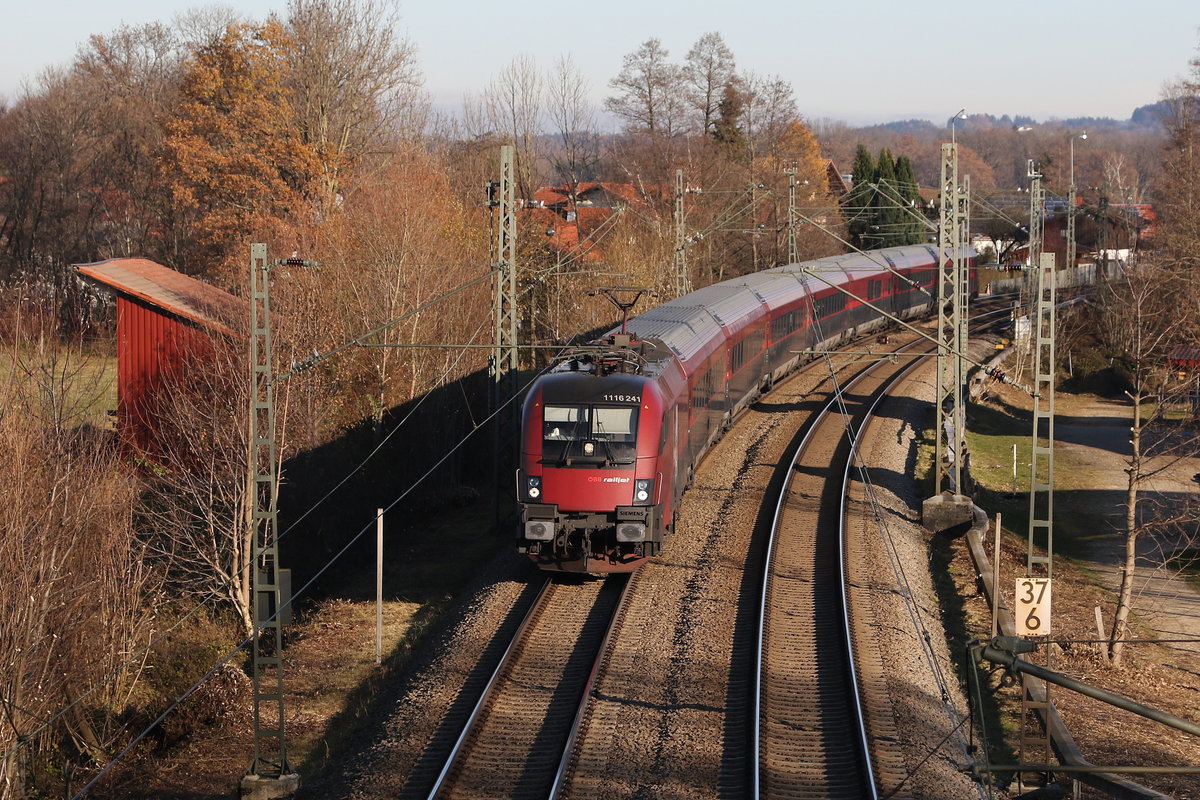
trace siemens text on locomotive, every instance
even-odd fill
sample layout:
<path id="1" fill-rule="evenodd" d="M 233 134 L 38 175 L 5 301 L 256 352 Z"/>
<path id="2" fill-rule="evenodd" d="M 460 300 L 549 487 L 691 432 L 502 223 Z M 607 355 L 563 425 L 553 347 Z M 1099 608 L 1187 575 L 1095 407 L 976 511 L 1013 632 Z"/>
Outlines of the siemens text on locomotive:
<path id="1" fill-rule="evenodd" d="M 629 319 L 625 329 L 574 350 L 531 386 L 524 405 L 517 482 L 521 515 L 517 546 L 543 569 L 588 572 L 629 572 L 660 551 L 674 527 L 677 506 L 696 465 L 741 410 L 812 353 L 885 326 L 886 318 L 871 305 L 902 319 L 920 316 L 934 309 L 938 259 L 934 246 L 915 245 L 832 257 L 771 269 L 718 283 L 677 298 Z M 966 254 L 973 268 L 974 252 Z"/>

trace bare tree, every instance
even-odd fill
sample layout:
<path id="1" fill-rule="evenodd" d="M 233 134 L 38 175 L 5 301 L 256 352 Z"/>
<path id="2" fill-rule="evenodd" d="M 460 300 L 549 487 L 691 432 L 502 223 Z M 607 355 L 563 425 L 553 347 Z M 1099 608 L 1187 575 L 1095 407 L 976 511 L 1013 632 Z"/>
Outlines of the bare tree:
<path id="1" fill-rule="evenodd" d="M 547 81 L 547 90 L 549 114 L 557 129 L 561 150 L 551 159 L 559 179 L 573 185 L 578 183 L 592 173 L 599 161 L 599 138 L 596 132 L 596 119 L 588 100 L 589 88 L 587 81 L 570 56 L 566 55 L 559 58 Z"/>
<path id="2" fill-rule="evenodd" d="M 539 158 L 538 138 L 541 132 L 542 96 L 542 77 L 533 59 L 522 55 L 516 57 L 484 88 L 483 101 L 492 130 L 515 146 L 517 153 L 517 188 L 521 198 L 531 197 Z"/>
<path id="3" fill-rule="evenodd" d="M 221 37 L 229 26 L 250 23 L 248 18 L 232 6 L 215 3 L 192 8 L 174 15 L 172 22 L 174 28 L 181 40 L 184 49 L 190 52 L 211 44 Z"/>
<path id="4" fill-rule="evenodd" d="M 790 83 L 778 76 L 766 77 L 750 73 L 745 79 L 749 101 L 745 116 L 747 137 L 750 144 L 752 158 L 761 156 L 777 157 L 780 144 L 792 123 L 800 119 L 793 88 Z"/>
<path id="5" fill-rule="evenodd" d="M 1167 424 L 1165 411 L 1171 402 L 1167 392 L 1167 359 L 1172 346 L 1184 340 L 1188 318 L 1180 312 L 1182 300 L 1187 296 L 1189 281 L 1177 272 L 1152 264 L 1143 264 L 1128 273 L 1125 281 L 1106 283 L 1098 329 L 1127 383 L 1126 395 L 1131 405 L 1130 452 L 1126 467 L 1127 479 L 1124 526 L 1125 548 L 1115 615 L 1110 633 L 1109 652 L 1115 665 L 1120 665 L 1134 594 L 1134 582 L 1139 557 L 1138 542 L 1148 529 L 1148 516 L 1139 509 L 1147 481 L 1186 456 L 1194 455 L 1200 444 L 1200 434 L 1192 427 Z M 1168 517 L 1176 513 L 1168 508 Z M 1161 515 L 1156 524 L 1164 524 Z"/>
<path id="6" fill-rule="evenodd" d="M 290 59 L 292 102 L 306 141 L 314 145 L 322 164 L 323 197 L 328 210 L 336 203 L 349 170 L 362 164 L 364 157 L 388 151 L 398 135 L 412 135 L 421 126 L 419 90 L 422 82 L 412 43 L 395 33 L 399 17 L 397 0 L 289 0 L 288 27 L 293 39 L 294 53 Z"/>
<path id="7" fill-rule="evenodd" d="M 5 334 L 4 369 L 0 373 L 0 542 L 0 645 L 6 657 L 0 679 L 0 799 L 39 795 L 55 777 L 35 772 L 40 763 L 58 775 L 70 775 L 79 762 L 63 751 L 71 749 L 89 759 L 106 760 L 123 730 L 122 718 L 138 680 L 140 663 L 124 663 L 147 642 L 156 617 L 143 598 L 155 588 L 131 523 L 138 485 L 103 433 L 88 423 L 94 407 L 82 399 L 94 396 L 105 376 L 77 345 L 63 345 L 44 316 L 34 327 L 23 318 Z"/>
<path id="8" fill-rule="evenodd" d="M 74 72 L 88 94 L 94 97 L 97 111 L 93 121 L 90 146 L 98 156 L 95 182 L 103 188 L 99 195 L 99 257 L 153 256 L 159 252 L 165 201 L 155 168 L 155 158 L 162 141 L 162 121 L 175 102 L 182 70 L 178 44 L 168 28 L 153 24 L 137 28 L 122 27 L 108 36 L 94 35 L 76 57 Z"/>
<path id="9" fill-rule="evenodd" d="M 701 135 L 708 135 L 713 132 L 719 106 L 726 87 L 734 78 L 736 67 L 733 53 L 725 43 L 719 32 L 710 32 L 703 35 L 688 53 L 684 67 L 690 102 L 699 115 L 700 123 L 699 127 Z"/>
<path id="10" fill-rule="evenodd" d="M 215 337 L 207 357 L 169 374 L 154 393 L 151 415 L 155 422 L 154 440 L 146 459 L 156 465 L 149 477 L 147 502 L 143 503 L 141 526 L 147 531 L 150 547 L 165 569 L 174 591 L 181 596 L 199 598 L 215 595 L 237 614 L 245 632 L 251 631 L 250 534 L 245 523 L 248 497 L 246 476 L 248 391 L 244 356 L 229 342 Z"/>
<path id="11" fill-rule="evenodd" d="M 624 120 L 628 128 L 668 140 L 681 131 L 682 123 L 683 73 L 680 67 L 668 61 L 669 54 L 658 39 L 652 38 L 643 43 L 636 51 L 624 57 L 622 70 L 609 84 L 616 94 L 605 99 L 606 108 Z"/>
<path id="12" fill-rule="evenodd" d="M 628 139 L 625 156 L 626 170 L 636 177 L 648 178 L 653 186 L 665 186 L 674 163 L 678 137 L 684 133 L 686 123 L 685 80 L 682 68 L 668 61 L 669 54 L 658 39 L 649 39 L 635 51 L 625 56 L 621 71 L 608 85 L 617 93 L 605 99 L 605 107 L 623 120 Z"/>

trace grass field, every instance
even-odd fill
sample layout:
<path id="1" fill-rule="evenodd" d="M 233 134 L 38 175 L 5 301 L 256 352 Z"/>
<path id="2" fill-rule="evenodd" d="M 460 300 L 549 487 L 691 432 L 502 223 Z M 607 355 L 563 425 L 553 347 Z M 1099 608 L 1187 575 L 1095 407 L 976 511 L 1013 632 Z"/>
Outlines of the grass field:
<path id="1" fill-rule="evenodd" d="M 81 348 L 65 345 L 34 345 L 19 347 L 8 345 L 0 348 L 0 395 L 8 408 L 20 408 L 27 414 L 64 429 L 88 425 L 105 430 L 113 428 L 113 418 L 108 412 L 117 409 L 117 364 L 115 355 L 102 346 Z"/>

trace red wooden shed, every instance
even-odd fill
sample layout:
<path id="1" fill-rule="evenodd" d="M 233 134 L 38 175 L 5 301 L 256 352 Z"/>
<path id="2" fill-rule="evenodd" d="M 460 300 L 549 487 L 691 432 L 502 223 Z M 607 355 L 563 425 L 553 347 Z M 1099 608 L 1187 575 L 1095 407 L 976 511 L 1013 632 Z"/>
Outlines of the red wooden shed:
<path id="1" fill-rule="evenodd" d="M 213 286 L 146 259 L 122 258 L 75 266 L 80 274 L 115 291 L 117 299 L 117 342 L 118 378 L 117 431 L 122 445 L 146 451 L 154 440 L 153 394 L 173 372 L 190 368 L 210 357 L 213 351 L 213 336 L 236 337 L 246 328 L 249 311 L 247 302 Z"/>

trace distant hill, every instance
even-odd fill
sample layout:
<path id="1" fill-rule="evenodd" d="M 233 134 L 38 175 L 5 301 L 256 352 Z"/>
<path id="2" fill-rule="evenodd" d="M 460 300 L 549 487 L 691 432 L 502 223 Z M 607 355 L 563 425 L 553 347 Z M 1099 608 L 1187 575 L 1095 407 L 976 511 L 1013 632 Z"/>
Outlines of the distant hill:
<path id="1" fill-rule="evenodd" d="M 1135 124 L 1144 127 L 1164 128 L 1164 120 L 1169 114 L 1168 102 L 1164 100 L 1156 103 L 1142 106 L 1134 110 L 1130 120 Z"/>
<path id="2" fill-rule="evenodd" d="M 987 130 L 999 128 L 1014 128 L 1022 126 L 1043 126 L 1095 130 L 1146 130 L 1161 131 L 1164 125 L 1162 121 L 1167 113 L 1167 105 L 1164 101 L 1136 108 L 1129 120 L 1120 120 L 1104 117 L 1082 117 L 1063 119 L 1053 119 L 1040 123 L 1025 115 L 1009 115 L 973 114 L 956 123 L 958 131 Z M 891 132 L 900 135 L 911 135 L 918 138 L 942 132 L 946 129 L 944 124 L 939 125 L 924 119 L 909 119 L 865 127 L 860 130 L 874 130 Z"/>

